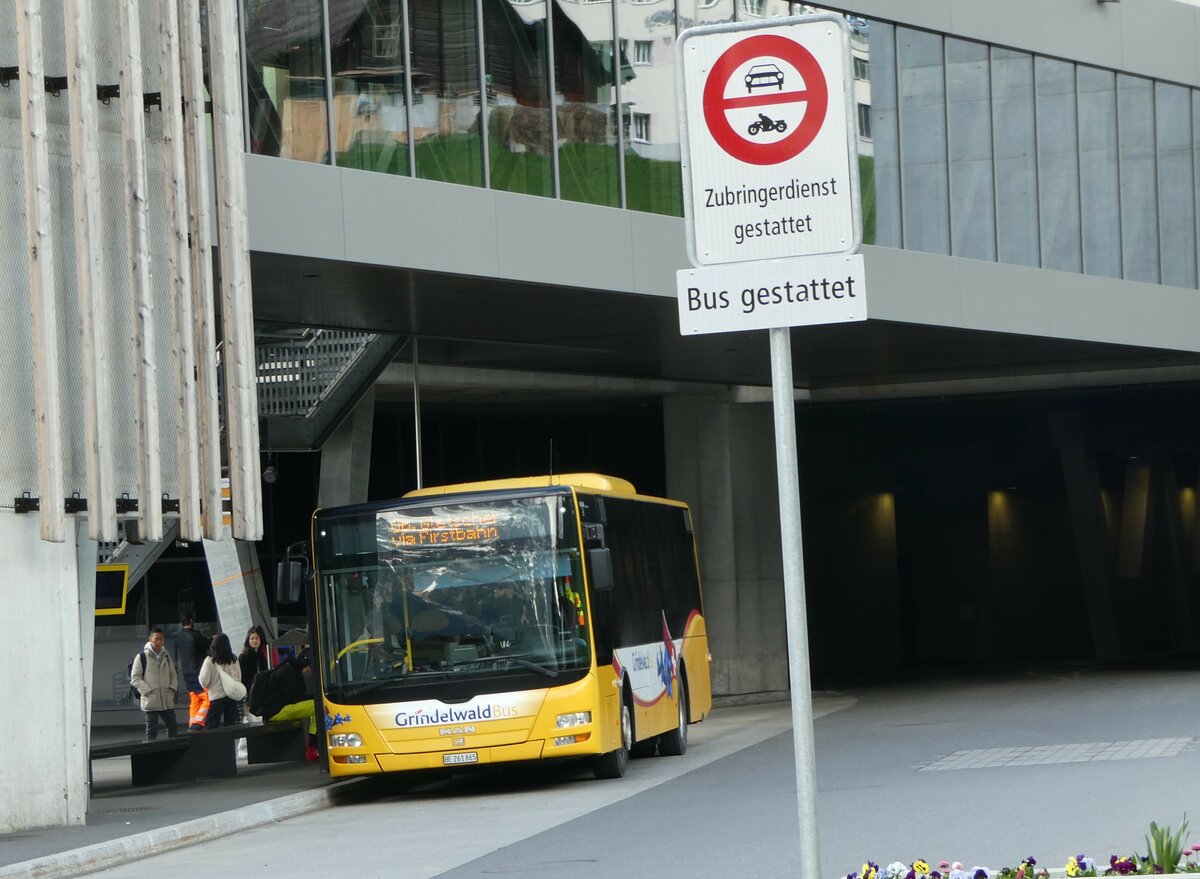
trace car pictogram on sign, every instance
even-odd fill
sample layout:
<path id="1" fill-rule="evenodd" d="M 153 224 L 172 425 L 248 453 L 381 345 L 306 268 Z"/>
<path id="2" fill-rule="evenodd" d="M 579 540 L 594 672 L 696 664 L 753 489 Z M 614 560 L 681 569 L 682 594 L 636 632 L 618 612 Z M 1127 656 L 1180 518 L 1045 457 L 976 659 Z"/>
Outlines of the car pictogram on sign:
<path id="1" fill-rule="evenodd" d="M 769 63 L 767 64 L 757 64 L 751 67 L 745 76 L 745 83 L 748 94 L 756 88 L 763 88 L 774 86 L 782 92 L 784 74 L 776 64 Z"/>
<path id="2" fill-rule="evenodd" d="M 810 51 L 793 39 L 775 33 L 763 33 L 749 37 L 731 45 L 716 59 L 705 76 L 702 98 L 704 118 L 712 139 L 725 153 L 744 163 L 763 166 L 776 165 L 796 157 L 812 143 L 824 124 L 829 103 L 828 85 L 820 65 Z M 776 94 L 753 90 L 777 86 Z M 750 94 L 739 94 L 743 85 L 747 86 Z M 785 79 L 790 83 L 788 90 L 782 88 Z"/>

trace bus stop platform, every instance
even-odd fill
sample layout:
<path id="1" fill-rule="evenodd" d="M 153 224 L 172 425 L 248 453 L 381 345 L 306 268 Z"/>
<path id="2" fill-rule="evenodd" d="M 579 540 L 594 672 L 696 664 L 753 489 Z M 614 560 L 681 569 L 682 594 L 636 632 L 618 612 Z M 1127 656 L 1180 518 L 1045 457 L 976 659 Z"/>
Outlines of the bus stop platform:
<path id="1" fill-rule="evenodd" d="M 321 771 L 318 762 L 289 762 L 248 765 L 244 756 L 239 758 L 235 776 L 199 779 L 195 782 L 134 786 L 129 756 L 92 759 L 92 793 L 85 825 L 0 834 L 0 879 L 54 879 L 84 875 L 332 806 L 371 797 L 379 792 L 373 776 L 336 780 Z M 93 727 L 93 744 L 140 739 L 142 728 Z M 779 702 L 784 694 L 773 693 L 754 696 L 716 699 L 714 707 L 731 708 L 763 702 Z M 854 700 L 814 693 L 814 713 L 817 717 L 850 704 Z"/>
<path id="2" fill-rule="evenodd" d="M 293 762 L 249 765 L 240 757 L 236 776 L 162 785 L 133 786 L 129 757 L 113 757 L 92 760 L 92 793 L 85 825 L 49 828 L 0 835 L 0 879 L 12 877 L 60 877 L 77 876 L 230 833 L 292 817 L 349 799 L 360 779 L 336 780 L 321 771 L 317 762 Z M 141 737 L 141 729 L 132 730 L 95 729 L 92 738 Z"/>

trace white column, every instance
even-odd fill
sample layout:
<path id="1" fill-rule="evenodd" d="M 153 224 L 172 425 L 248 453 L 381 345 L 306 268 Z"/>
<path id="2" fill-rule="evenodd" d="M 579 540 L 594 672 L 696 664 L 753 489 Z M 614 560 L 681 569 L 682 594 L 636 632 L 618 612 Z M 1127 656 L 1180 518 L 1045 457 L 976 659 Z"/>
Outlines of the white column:
<path id="1" fill-rule="evenodd" d="M 86 464 L 89 531 L 91 538 L 114 542 L 118 536 L 115 507 L 113 430 L 111 416 L 111 353 L 101 249 L 101 208 L 99 142 L 93 48 L 92 4 L 86 0 L 65 0 L 67 66 L 71 71 L 67 95 L 69 112 L 75 228 L 74 241 L 78 311 L 81 328 L 79 343 L 83 362 L 84 457 Z"/>
<path id="2" fill-rule="evenodd" d="M 33 339 L 32 360 L 36 405 L 38 468 L 38 492 L 40 499 L 41 539 L 62 543 L 66 538 L 66 525 L 62 502 L 64 496 L 63 447 L 59 403 L 60 399 L 57 288 L 53 266 L 54 227 L 50 195 L 50 175 L 44 78 L 42 13 L 40 0 L 28 0 L 18 11 L 18 39 L 22 69 L 20 75 L 26 214 L 26 238 Z"/>
<path id="3" fill-rule="evenodd" d="M 0 546 L 5 547 L 5 582 L 4 612 L 0 616 L 0 667 L 6 668 L 4 698 L 7 708 L 0 715 L 0 789 L 0 834 L 42 827 L 84 824 L 88 801 L 88 666 L 94 632 L 95 544 L 79 529 L 82 539 L 53 544 L 39 539 L 39 517 L 0 512 Z M 80 556 L 92 559 L 80 578 Z M 74 521 L 68 523 L 68 533 L 77 538 Z"/>
<path id="4" fill-rule="evenodd" d="M 158 380 L 154 325 L 154 294 L 151 275 L 149 233 L 149 207 L 147 195 L 147 167 L 140 9 L 137 3 L 123 3 L 118 6 L 122 66 L 120 73 L 120 99 L 123 137 L 125 142 L 124 163 L 128 259 L 133 319 L 130 335 L 133 355 L 131 361 L 134 393 L 135 435 L 139 530 L 145 539 L 158 542 L 163 536 L 161 458 L 157 388 Z"/>
<path id="5" fill-rule="evenodd" d="M 211 176 L 204 103 L 205 93 L 199 5 L 188 0 L 177 0 L 181 63 L 181 85 L 184 103 L 184 147 L 187 182 L 188 225 L 191 242 L 191 271 L 194 312 L 193 332 L 197 365 L 196 384 L 198 411 L 200 486 L 202 494 L 202 528 L 205 538 L 216 539 L 223 533 L 220 428 L 218 412 L 214 286 L 212 263 Z"/>
<path id="6" fill-rule="evenodd" d="M 192 270 L 188 248 L 189 231 L 188 178 L 185 145 L 187 136 L 183 110 L 183 93 L 178 12 L 175 0 L 162 0 L 159 12 L 159 68 L 163 125 L 162 148 L 164 191 L 167 219 L 167 279 L 173 305 L 173 344 L 179 382 L 179 395 L 174 421 L 177 438 L 176 455 L 180 502 L 179 534 L 187 541 L 198 541 L 203 533 L 201 521 L 201 444 L 197 387 L 196 333 Z"/>
<path id="7" fill-rule="evenodd" d="M 256 540 L 262 537 L 262 502 L 260 476 L 256 372 L 250 274 L 247 199 L 244 163 L 244 141 L 238 25 L 235 0 L 212 0 L 208 3 L 210 79 L 217 206 L 225 386 L 225 402 L 229 471 L 232 494 L 232 531 L 234 538 Z"/>

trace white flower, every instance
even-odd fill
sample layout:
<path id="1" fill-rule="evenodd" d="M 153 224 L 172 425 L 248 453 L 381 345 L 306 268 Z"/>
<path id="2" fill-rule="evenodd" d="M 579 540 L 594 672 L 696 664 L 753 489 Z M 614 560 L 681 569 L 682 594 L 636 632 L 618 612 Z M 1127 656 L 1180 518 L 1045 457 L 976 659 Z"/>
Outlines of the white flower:
<path id="1" fill-rule="evenodd" d="M 952 869 L 951 870 L 948 875 L 948 879 L 973 879 L 973 873 L 969 873 L 960 867 Z"/>
<path id="2" fill-rule="evenodd" d="M 904 879 L 907 875 L 910 869 L 908 865 L 897 861 L 888 865 L 884 871 L 885 879 Z"/>

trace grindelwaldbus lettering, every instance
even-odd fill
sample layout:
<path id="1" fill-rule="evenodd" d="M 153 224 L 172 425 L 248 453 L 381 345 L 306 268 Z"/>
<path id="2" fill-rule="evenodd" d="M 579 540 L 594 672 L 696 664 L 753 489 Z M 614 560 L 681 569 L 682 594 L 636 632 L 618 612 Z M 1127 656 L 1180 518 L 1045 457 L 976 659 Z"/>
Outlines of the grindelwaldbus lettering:
<path id="1" fill-rule="evenodd" d="M 465 722 L 520 717 L 520 711 L 517 707 L 500 704 L 487 704 L 462 708 L 451 707 L 439 708 L 421 708 L 414 710 L 401 710 L 394 716 L 397 728 L 441 725 Z"/>

